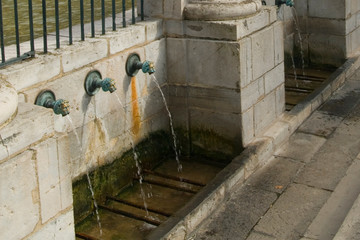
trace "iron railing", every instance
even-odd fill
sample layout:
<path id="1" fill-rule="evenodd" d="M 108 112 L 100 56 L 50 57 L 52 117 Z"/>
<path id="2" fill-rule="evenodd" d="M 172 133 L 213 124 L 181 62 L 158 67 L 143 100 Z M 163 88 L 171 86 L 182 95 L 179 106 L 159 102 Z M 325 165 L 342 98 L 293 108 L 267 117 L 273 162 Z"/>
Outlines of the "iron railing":
<path id="1" fill-rule="evenodd" d="M 33 0 L 28 0 L 27 12 L 28 19 L 19 19 L 19 6 L 17 0 L 13 0 L 13 31 L 5 31 L 4 24 L 8 26 L 8 22 L 4 22 L 4 13 L 8 14 L 4 8 L 6 3 L 7 12 L 12 7 L 8 5 L 10 0 L 0 0 L 0 37 L 1 59 L 0 67 L 8 65 L 22 60 L 28 58 L 34 57 L 36 52 L 48 53 L 48 37 L 55 35 L 56 48 L 60 48 L 61 43 L 60 38 L 60 30 L 68 29 L 68 45 L 72 45 L 74 40 L 73 33 L 73 23 L 76 17 L 80 30 L 80 41 L 84 41 L 87 33 L 84 26 L 90 22 L 90 36 L 95 38 L 96 30 L 96 21 L 101 21 L 101 34 L 106 34 L 106 21 L 107 17 L 111 17 L 111 28 L 114 32 L 117 29 L 116 18 L 118 14 L 122 14 L 122 27 L 127 27 L 127 20 L 126 16 L 127 10 L 131 8 L 131 24 L 136 24 L 135 7 L 135 0 L 99 0 L 101 5 L 101 15 L 100 19 L 96 19 L 95 14 L 95 0 L 67 0 L 54 0 L 54 9 L 50 9 L 46 6 L 50 4 L 49 0 L 39 0 L 37 6 L 33 5 Z M 42 47 L 35 49 L 35 39 L 39 37 L 34 35 L 34 23 L 33 10 L 34 6 L 39 11 L 37 15 L 41 14 L 41 20 L 37 25 L 36 32 L 42 31 Z M 60 15 L 59 1 L 62 5 L 67 4 L 66 12 L 67 22 L 65 28 L 60 28 L 61 17 L 65 16 L 62 10 Z M 6 51 L 10 45 L 15 48 L 16 54 L 7 60 Z M 140 0 L 140 20 L 144 21 L 144 0 Z M 19 26 L 23 26 L 25 23 L 28 27 L 28 33 L 20 35 Z M 55 26 L 55 32 L 49 34 L 48 24 L 50 20 Z M 25 47 L 28 51 L 22 54 L 21 52 L 24 42 L 29 42 L 30 47 Z M 53 10 L 55 15 L 50 18 L 46 14 Z M 110 7 L 111 16 L 107 16 L 106 11 Z M 90 19 L 86 18 L 86 13 L 90 10 Z M 75 11 L 74 9 L 75 4 L 79 4 Z M 13 40 L 6 42 L 5 38 Z M 90 9 L 88 7 L 88 1 L 90 1 Z M 24 11 L 23 6 L 21 11 Z"/>

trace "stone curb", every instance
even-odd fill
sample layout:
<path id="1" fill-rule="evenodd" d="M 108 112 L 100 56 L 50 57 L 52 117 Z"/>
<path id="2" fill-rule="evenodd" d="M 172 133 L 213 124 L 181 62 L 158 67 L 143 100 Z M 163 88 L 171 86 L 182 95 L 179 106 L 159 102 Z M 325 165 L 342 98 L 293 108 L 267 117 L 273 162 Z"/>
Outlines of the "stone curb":
<path id="1" fill-rule="evenodd" d="M 271 158 L 274 153 L 316 109 L 332 96 L 335 91 L 344 84 L 345 80 L 353 74 L 360 66 L 360 57 L 356 56 L 348 60 L 339 68 L 324 82 L 323 86 L 316 90 L 308 96 L 300 103 L 295 106 L 290 112 L 284 114 L 269 128 L 264 133 L 262 137 L 255 138 L 240 155 L 234 158 L 231 163 L 227 166 L 206 186 L 188 203 L 179 211 L 147 236 L 146 240 L 156 240 L 163 239 L 170 240 L 186 239 L 196 230 L 199 225 L 215 211 L 222 202 L 229 198 L 235 186 L 241 184 L 256 170 L 267 162 Z"/>

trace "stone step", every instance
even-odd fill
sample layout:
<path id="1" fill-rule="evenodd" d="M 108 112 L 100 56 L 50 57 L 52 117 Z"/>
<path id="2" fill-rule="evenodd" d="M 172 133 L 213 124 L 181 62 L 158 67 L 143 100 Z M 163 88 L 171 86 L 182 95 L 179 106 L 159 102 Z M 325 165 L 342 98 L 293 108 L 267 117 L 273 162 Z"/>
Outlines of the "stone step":
<path id="1" fill-rule="evenodd" d="M 343 239 L 350 240 L 355 240 L 360 239 L 360 194 L 359 194 L 345 219 L 336 235 L 335 236 L 333 240 L 345 240 Z"/>
<path id="2" fill-rule="evenodd" d="M 348 169 L 345 176 L 341 180 L 336 187 L 329 198 L 323 206 L 306 231 L 303 239 L 326 240 L 334 238 L 343 222 L 347 214 L 350 214 L 352 210 L 351 209 L 357 197 L 359 202 L 360 184 L 358 181 L 358 177 L 360 174 L 360 159 L 357 157 Z M 338 240 L 343 239 L 350 239 L 348 238 L 343 238 L 339 237 Z M 360 211 L 360 204 L 359 204 L 358 209 L 358 214 Z M 344 226 L 344 229 L 351 227 L 350 226 Z M 360 223 L 360 218 L 358 218 L 358 223 Z"/>

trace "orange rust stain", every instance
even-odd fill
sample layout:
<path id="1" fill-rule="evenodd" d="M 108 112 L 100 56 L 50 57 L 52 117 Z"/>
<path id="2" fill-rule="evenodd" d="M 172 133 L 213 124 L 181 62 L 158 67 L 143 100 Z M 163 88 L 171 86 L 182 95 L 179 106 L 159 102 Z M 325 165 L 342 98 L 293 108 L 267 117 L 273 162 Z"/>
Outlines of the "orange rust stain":
<path id="1" fill-rule="evenodd" d="M 135 137 L 137 137 L 139 133 L 140 129 L 140 115 L 138 102 L 137 98 L 136 81 L 136 77 L 132 77 L 131 80 L 131 87 L 132 95 L 131 93 L 132 103 L 132 119 L 133 123 L 132 132 Z"/>

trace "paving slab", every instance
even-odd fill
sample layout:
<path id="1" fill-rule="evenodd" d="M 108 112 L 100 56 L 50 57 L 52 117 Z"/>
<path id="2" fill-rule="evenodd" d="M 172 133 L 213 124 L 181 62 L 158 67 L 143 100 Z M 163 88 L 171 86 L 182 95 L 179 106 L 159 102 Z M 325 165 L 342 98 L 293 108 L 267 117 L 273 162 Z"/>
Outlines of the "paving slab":
<path id="1" fill-rule="evenodd" d="M 282 193 L 293 180 L 295 178 L 296 174 L 301 168 L 305 164 L 298 162 L 294 161 L 290 159 L 282 157 L 277 157 L 264 167 L 255 172 L 252 177 L 248 180 L 246 184 L 264 190 L 278 193 Z"/>
<path id="2" fill-rule="evenodd" d="M 277 239 L 287 239 L 285 240 L 299 239 L 305 231 L 322 206 L 330 195 L 331 192 L 310 187 L 300 184 L 292 184 L 280 197 L 269 211 L 265 215 L 254 228 L 256 231 L 268 234 L 273 236 Z"/>
<path id="3" fill-rule="evenodd" d="M 296 182 L 323 189 L 334 190 L 337 185 L 346 172 L 358 153 L 360 148 L 360 137 L 340 133 L 336 133 L 323 145 L 308 164 L 304 167 L 295 180 Z"/>
<path id="4" fill-rule="evenodd" d="M 336 92 L 336 95 L 326 102 L 319 110 L 335 116 L 343 117 L 347 116 L 358 103 L 360 100 L 359 96 L 360 90 L 360 81 L 348 81 L 341 89 Z"/>
<path id="5" fill-rule="evenodd" d="M 325 112 L 320 111 L 316 111 L 299 127 L 298 131 L 324 137 L 329 137 L 336 128 L 342 122 L 343 118 L 338 116 L 331 115 Z"/>
<path id="6" fill-rule="evenodd" d="M 234 239 L 241 240 L 246 238 L 253 227 L 269 208 L 273 202 L 277 199 L 277 195 L 274 193 L 255 188 L 248 186 L 244 186 L 240 190 L 235 192 L 229 200 L 225 204 L 221 206 L 217 213 L 210 217 L 208 221 L 204 225 L 200 227 L 193 239 L 198 240 L 203 240 Z"/>
<path id="7" fill-rule="evenodd" d="M 360 185 L 358 182 L 358 178 L 360 175 L 360 160 L 355 160 L 348 170 L 344 177 L 337 186 L 335 190 L 327 201 L 321 209 L 319 213 L 313 221 L 307 230 L 304 236 L 313 239 L 322 240 L 333 239 L 354 202 L 360 193 Z"/>
<path id="8" fill-rule="evenodd" d="M 309 162 L 318 149 L 326 142 L 326 138 L 305 133 L 297 132 L 291 136 L 287 143 L 283 145 L 279 151 L 275 154 L 278 156 L 291 158 L 291 159 L 303 162 Z"/>

